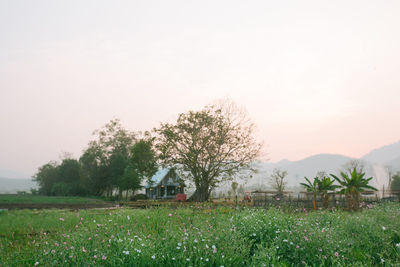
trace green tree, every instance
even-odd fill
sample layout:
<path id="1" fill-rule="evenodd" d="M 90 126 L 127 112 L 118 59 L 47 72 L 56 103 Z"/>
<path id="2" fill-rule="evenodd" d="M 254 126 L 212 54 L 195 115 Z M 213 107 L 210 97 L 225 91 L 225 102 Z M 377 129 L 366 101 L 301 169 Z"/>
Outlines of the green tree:
<path id="1" fill-rule="evenodd" d="M 324 208 L 328 208 L 329 204 L 330 197 L 329 195 L 329 191 L 333 191 L 338 188 L 340 188 L 340 186 L 338 185 L 334 185 L 335 180 L 334 180 L 329 177 L 324 176 L 318 179 L 318 191 L 321 196 L 321 200 L 322 198 Z"/>
<path id="2" fill-rule="evenodd" d="M 158 170 L 157 165 L 155 153 L 153 149 L 153 139 L 149 138 L 145 138 L 140 140 L 133 145 L 130 150 L 130 156 L 128 160 L 129 161 L 124 173 L 124 186 L 125 190 L 132 190 L 134 194 L 134 192 L 142 187 L 141 185 L 142 181 L 146 178 L 151 178 L 156 172 Z"/>
<path id="3" fill-rule="evenodd" d="M 313 201 L 312 199 L 313 208 L 314 212 L 317 208 L 316 200 L 319 192 L 318 186 L 320 182 L 319 178 L 318 176 L 314 178 L 313 182 L 312 182 L 306 177 L 304 177 L 307 182 L 308 183 L 300 183 L 301 185 L 305 187 L 306 191 L 309 192 L 313 193 Z"/>
<path id="4" fill-rule="evenodd" d="M 400 172 L 399 172 L 392 176 L 390 187 L 393 194 L 397 196 L 400 202 Z"/>
<path id="5" fill-rule="evenodd" d="M 97 138 L 90 142 L 87 149 L 84 152 L 80 160 L 83 170 L 83 178 L 86 184 L 95 185 L 94 191 L 99 195 L 105 194 L 111 197 L 115 188 L 117 188 L 120 193 L 123 186 L 123 181 L 122 177 L 128 161 L 129 155 L 129 149 L 134 143 L 136 139 L 134 133 L 124 129 L 118 119 L 115 119 L 104 125 L 101 129 L 94 131 L 93 135 Z"/>
<path id="6" fill-rule="evenodd" d="M 368 178 L 364 178 L 365 173 L 358 171 L 356 167 L 354 167 L 350 175 L 346 173 L 340 172 L 341 178 L 339 178 L 331 173 L 331 176 L 341 185 L 341 189 L 340 193 L 345 194 L 349 210 L 358 210 L 360 202 L 360 194 L 367 189 L 377 191 L 377 189 L 369 185 L 369 181 L 373 178 L 372 177 Z"/>
<path id="7" fill-rule="evenodd" d="M 118 150 L 113 152 L 109 160 L 109 170 L 110 182 L 113 188 L 118 188 L 118 192 L 119 192 L 118 196 L 121 200 L 122 196 L 122 193 L 125 188 L 124 183 L 124 173 L 126 166 L 127 168 L 128 160 L 128 155 Z"/>
<path id="8" fill-rule="evenodd" d="M 178 119 L 175 124 L 163 123 L 155 131 L 158 135 L 156 146 L 160 159 L 164 165 L 173 166 L 179 171 L 182 178 L 193 180 L 196 189 L 190 200 L 199 201 L 207 201 L 213 188 L 215 188 L 221 181 L 233 179 L 234 175 L 244 169 L 252 169 L 252 163 L 260 155 L 261 144 L 257 143 L 253 137 L 254 126 L 243 111 L 238 108 L 234 103 L 227 101 L 221 104 L 209 105 L 199 111 L 191 111 L 179 115 Z"/>
<path id="9" fill-rule="evenodd" d="M 79 160 L 81 167 L 80 171 L 81 183 L 82 186 L 88 194 L 92 195 L 101 196 L 106 192 L 110 185 L 107 172 L 108 172 L 108 168 L 105 160 L 102 156 L 97 146 L 93 146 L 89 145 L 82 155 Z"/>
<path id="10" fill-rule="evenodd" d="M 82 195 L 84 194 L 83 190 L 81 186 L 80 171 L 80 165 L 78 161 L 76 159 L 66 158 L 61 163 L 58 167 L 59 179 L 58 183 L 59 182 L 64 184 L 64 186 L 62 186 L 63 190 L 59 191 L 60 193 L 61 191 L 63 195 Z"/>
<path id="11" fill-rule="evenodd" d="M 39 168 L 37 173 L 33 176 L 33 180 L 37 182 L 39 187 L 39 194 L 46 195 L 52 195 L 52 189 L 55 183 L 59 182 L 59 177 L 58 166 L 56 162 L 52 161 L 44 165 Z"/>

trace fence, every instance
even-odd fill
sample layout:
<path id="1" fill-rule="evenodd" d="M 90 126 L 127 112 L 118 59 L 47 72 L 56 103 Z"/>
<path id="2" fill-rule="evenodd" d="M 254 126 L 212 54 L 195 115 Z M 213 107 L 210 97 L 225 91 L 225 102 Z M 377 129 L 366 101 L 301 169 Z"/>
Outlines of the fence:
<path id="1" fill-rule="evenodd" d="M 313 199 L 313 194 L 311 193 L 301 192 L 294 197 L 291 193 L 293 192 L 286 192 L 282 195 L 278 195 L 277 192 L 267 191 L 262 192 L 256 191 L 252 192 L 252 196 L 253 206 L 258 207 L 271 207 L 278 206 L 282 207 L 286 206 L 290 207 L 312 209 L 313 207 L 312 201 Z M 367 192 L 366 194 L 362 194 L 360 201 L 361 205 L 367 205 L 373 203 L 387 201 L 398 202 L 398 199 L 393 192 L 391 195 L 390 193 L 388 197 L 382 198 L 379 196 L 383 195 L 379 192 Z M 336 193 L 329 193 L 330 196 L 328 204 L 328 208 L 339 208 L 346 207 L 347 203 L 344 195 Z M 323 202 L 320 196 L 317 196 L 316 203 L 317 207 L 323 207 Z"/>

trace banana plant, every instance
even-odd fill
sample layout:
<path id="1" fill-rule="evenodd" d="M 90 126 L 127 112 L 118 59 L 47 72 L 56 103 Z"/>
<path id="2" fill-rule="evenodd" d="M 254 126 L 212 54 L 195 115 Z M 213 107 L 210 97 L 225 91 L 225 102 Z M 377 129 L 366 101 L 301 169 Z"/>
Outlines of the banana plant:
<path id="1" fill-rule="evenodd" d="M 377 189 L 369 185 L 369 183 L 372 177 L 368 178 L 364 178 L 365 173 L 359 172 L 354 168 L 350 175 L 346 173 L 340 172 L 341 178 L 339 178 L 331 173 L 331 176 L 341 185 L 341 189 L 340 193 L 345 194 L 348 207 L 349 210 L 356 210 L 359 208 L 360 200 L 360 196 L 361 192 L 363 192 L 367 189 L 377 191 Z"/>
<path id="2" fill-rule="evenodd" d="M 313 194 L 313 202 L 312 200 L 313 206 L 313 208 L 314 212 L 317 208 L 316 203 L 317 194 L 319 193 L 318 185 L 320 181 L 318 177 L 315 177 L 312 183 L 307 177 L 303 177 L 306 179 L 307 183 L 299 183 L 303 186 L 304 186 L 307 192 L 312 192 Z"/>
<path id="3" fill-rule="evenodd" d="M 333 191 L 338 188 L 340 188 L 340 186 L 334 184 L 335 180 L 325 176 L 318 180 L 318 188 L 319 194 L 320 194 L 323 201 L 323 204 L 324 208 L 328 208 L 330 198 L 328 193 L 330 192 L 328 191 Z"/>

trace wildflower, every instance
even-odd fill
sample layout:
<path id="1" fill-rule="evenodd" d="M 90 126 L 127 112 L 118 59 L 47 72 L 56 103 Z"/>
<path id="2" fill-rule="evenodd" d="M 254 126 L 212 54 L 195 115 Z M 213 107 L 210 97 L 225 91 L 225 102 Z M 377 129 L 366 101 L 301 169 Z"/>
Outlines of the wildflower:
<path id="1" fill-rule="evenodd" d="M 104 255 L 102 255 L 102 259 L 105 260 L 108 258 Z"/>
<path id="2" fill-rule="evenodd" d="M 382 226 L 382 230 L 385 231 L 386 229 L 386 227 L 384 226 Z"/>
<path id="3" fill-rule="evenodd" d="M 129 255 L 129 251 L 125 251 L 124 249 L 123 253 L 126 255 Z"/>
<path id="4" fill-rule="evenodd" d="M 336 252 L 335 251 L 334 256 L 338 257 L 340 255 L 338 254 L 340 253 Z"/>
<path id="5" fill-rule="evenodd" d="M 35 266 L 39 265 L 39 262 L 35 262 L 34 266 Z"/>
<path id="6" fill-rule="evenodd" d="M 86 249 L 83 247 L 82 246 L 82 250 L 85 254 L 86 253 Z"/>
<path id="7" fill-rule="evenodd" d="M 400 247 L 400 243 L 398 243 L 397 242 L 396 247 Z"/>
<path id="8" fill-rule="evenodd" d="M 64 221 L 66 219 L 62 218 L 59 218 L 60 221 Z"/>
<path id="9" fill-rule="evenodd" d="M 127 219 L 130 220 L 130 216 L 128 215 L 127 214 Z"/>
<path id="10" fill-rule="evenodd" d="M 88 238 L 89 242 L 92 238 L 90 237 Z"/>
<path id="11" fill-rule="evenodd" d="M 175 257 L 173 257 L 172 260 L 175 260 Z"/>
<path id="12" fill-rule="evenodd" d="M 155 255 L 154 254 L 151 258 L 154 260 L 155 259 Z"/>
<path id="13" fill-rule="evenodd" d="M 92 257 L 96 259 L 97 257 L 97 255 L 95 255 Z"/>
<path id="14" fill-rule="evenodd" d="M 185 260 L 190 261 L 190 259 L 188 258 Z"/>
<path id="15" fill-rule="evenodd" d="M 172 217 L 172 214 L 170 213 L 167 215 L 170 217 Z"/>

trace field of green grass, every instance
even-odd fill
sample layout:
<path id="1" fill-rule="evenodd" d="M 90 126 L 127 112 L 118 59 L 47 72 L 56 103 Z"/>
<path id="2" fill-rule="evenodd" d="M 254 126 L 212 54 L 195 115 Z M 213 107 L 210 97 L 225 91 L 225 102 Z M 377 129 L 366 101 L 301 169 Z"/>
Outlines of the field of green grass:
<path id="1" fill-rule="evenodd" d="M 94 198 L 74 197 L 49 196 L 31 195 L 26 195 L 4 194 L 0 194 L 0 204 L 4 204 L 27 203 L 32 203 L 39 204 L 50 203 L 69 204 L 73 204 L 90 203 L 92 204 L 101 203 L 105 202 L 103 200 Z"/>
<path id="2" fill-rule="evenodd" d="M 227 207 L 194 206 L 174 209 L 166 208 L 144 209 L 84 210 L 77 212 L 62 210 L 52 210 L 32 211 L 24 210 L 0 212 L 0 266 L 86 266 L 90 265 L 111 266 L 400 266 L 400 205 L 388 203 L 365 209 L 361 212 L 325 211 L 309 212 L 301 210 L 289 212 L 276 209 L 253 209 L 245 208 L 238 210 Z"/>

